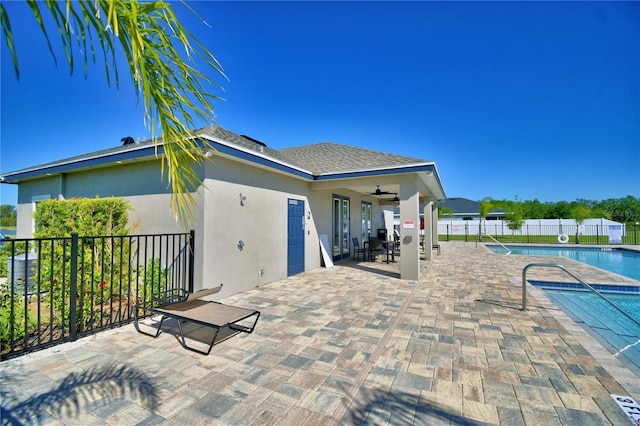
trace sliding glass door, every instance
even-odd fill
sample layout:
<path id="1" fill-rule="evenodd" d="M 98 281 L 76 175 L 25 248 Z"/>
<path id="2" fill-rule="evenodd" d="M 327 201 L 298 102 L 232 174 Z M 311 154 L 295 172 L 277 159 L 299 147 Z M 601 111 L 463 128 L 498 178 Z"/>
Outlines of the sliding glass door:
<path id="1" fill-rule="evenodd" d="M 332 216 L 333 226 L 332 244 L 333 250 L 332 255 L 334 260 L 338 260 L 350 256 L 350 198 L 337 195 L 333 195 L 333 212 Z"/>
<path id="2" fill-rule="evenodd" d="M 372 203 L 363 201 L 361 203 L 361 233 L 360 244 L 362 245 L 371 236 L 372 214 Z"/>

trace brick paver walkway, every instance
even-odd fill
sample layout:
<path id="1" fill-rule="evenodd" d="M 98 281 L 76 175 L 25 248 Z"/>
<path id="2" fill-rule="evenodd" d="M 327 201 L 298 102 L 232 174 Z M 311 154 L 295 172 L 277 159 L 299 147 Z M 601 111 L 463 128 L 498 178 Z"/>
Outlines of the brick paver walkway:
<path id="1" fill-rule="evenodd" d="M 1 363 L 3 422 L 12 416 L 17 423 L 116 425 L 150 424 L 187 425 L 210 424 L 233 425 L 416 424 L 593 425 L 630 423 L 609 394 L 631 395 L 640 401 L 640 378 L 622 364 L 544 297 L 541 291 L 531 288 L 528 312 L 520 310 L 522 267 L 541 258 L 493 255 L 482 244 L 442 242 L 442 255 L 425 265 L 419 282 L 398 280 L 398 265 L 344 261 L 331 268 L 312 271 L 224 299 L 225 303 L 259 309 L 262 313 L 254 334 L 236 336 L 215 346 L 209 357 L 184 350 L 171 332 L 163 332 L 156 340 L 137 333 L 132 325 Z M 562 262 L 589 282 L 635 282 L 567 260 Z M 557 271 L 530 271 L 530 278 L 553 278 Z"/>

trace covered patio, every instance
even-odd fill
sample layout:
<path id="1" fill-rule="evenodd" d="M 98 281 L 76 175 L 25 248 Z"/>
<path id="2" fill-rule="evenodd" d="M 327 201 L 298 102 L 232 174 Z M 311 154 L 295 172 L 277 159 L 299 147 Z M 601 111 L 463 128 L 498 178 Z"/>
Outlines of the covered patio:
<path id="1" fill-rule="evenodd" d="M 385 210 L 389 213 L 384 220 L 388 238 L 393 239 L 393 207 L 397 205 L 400 213 L 400 239 L 398 249 L 403 253 L 399 262 L 400 277 L 405 280 L 418 280 L 420 276 L 420 259 L 432 261 L 432 250 L 427 249 L 438 243 L 437 228 L 438 218 L 437 201 L 446 197 L 434 162 L 425 162 L 413 164 L 407 164 L 382 170 L 361 172 L 353 171 L 322 175 L 310 186 L 313 191 L 331 191 L 347 193 L 355 193 L 362 197 L 362 201 L 376 200 L 374 207 L 377 213 Z M 358 219 L 351 220 L 352 232 L 351 237 L 368 233 L 370 237 L 375 237 L 375 230 L 370 229 L 366 230 L 363 217 L 360 224 Z M 424 217 L 424 233 L 421 240 L 420 217 Z M 333 235 L 334 246 L 341 236 Z M 336 228 L 335 218 L 332 226 Z M 372 222 L 380 224 L 380 220 Z"/>
<path id="2" fill-rule="evenodd" d="M 535 289 L 531 289 L 528 312 L 519 309 L 521 290 L 519 279 L 522 267 L 534 259 L 526 256 L 499 256 L 474 243 L 442 242 L 442 255 L 419 264 L 419 280 L 400 279 L 401 263 L 340 261 L 333 268 L 320 268 L 222 299 L 230 305 L 259 309 L 262 313 L 254 333 L 235 337 L 216 346 L 208 357 L 184 350 L 171 330 L 154 339 L 138 334 L 131 325 L 0 363 L 2 417 L 20 423 L 61 424 L 279 424 L 286 425 L 369 424 L 565 424 L 625 424 L 630 421 L 609 395 L 629 395 L 640 401 L 640 373 L 623 365 Z M 574 265 L 585 278 L 603 274 L 591 267 Z"/>

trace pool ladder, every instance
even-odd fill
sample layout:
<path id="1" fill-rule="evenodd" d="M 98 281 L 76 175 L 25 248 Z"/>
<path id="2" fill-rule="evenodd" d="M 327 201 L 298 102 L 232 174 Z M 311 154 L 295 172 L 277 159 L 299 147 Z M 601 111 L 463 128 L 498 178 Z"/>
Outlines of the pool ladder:
<path id="1" fill-rule="evenodd" d="M 526 276 L 528 269 L 532 267 L 539 267 L 556 268 L 560 269 L 578 281 L 589 290 L 605 301 L 637 325 L 640 326 L 640 322 L 612 301 L 595 289 L 589 284 L 563 266 L 558 264 L 550 263 L 533 263 L 524 267 L 522 274 L 522 310 L 527 311 L 527 299 L 526 282 L 527 284 Z"/>
<path id="2" fill-rule="evenodd" d="M 505 249 L 506 251 L 505 255 L 507 255 L 511 254 L 511 250 L 508 248 L 503 244 L 489 234 L 485 232 L 484 231 L 483 235 L 488 237 L 491 239 L 496 243 Z"/>

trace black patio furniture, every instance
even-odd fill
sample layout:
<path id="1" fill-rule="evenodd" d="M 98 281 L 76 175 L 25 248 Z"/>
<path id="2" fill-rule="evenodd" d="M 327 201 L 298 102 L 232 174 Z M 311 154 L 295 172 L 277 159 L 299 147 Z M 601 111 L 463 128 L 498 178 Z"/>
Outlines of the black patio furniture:
<path id="1" fill-rule="evenodd" d="M 390 263 L 390 256 L 393 263 L 395 260 L 394 241 L 385 241 L 378 238 L 370 237 L 368 243 L 367 247 L 368 257 L 368 261 L 375 261 L 379 254 L 384 254 L 386 263 Z"/>
<path id="2" fill-rule="evenodd" d="M 260 311 L 226 305 L 215 301 L 199 300 L 205 296 L 219 292 L 222 287 L 222 283 L 220 286 L 191 293 L 178 289 L 167 290 L 153 296 L 150 302 L 141 305 L 136 304 L 134 312 L 134 325 L 137 331 L 155 338 L 159 335 L 165 318 L 175 318 L 179 329 L 181 345 L 186 349 L 206 355 L 210 353 L 214 345 L 241 332 L 252 333 L 260 315 Z M 209 345 L 208 350 L 204 351 L 187 345 L 183 328 L 181 322 L 191 322 L 215 329 L 213 336 Z M 140 328 L 138 313 L 139 309 L 162 315 L 155 334 L 144 331 Z"/>
<path id="3" fill-rule="evenodd" d="M 353 244 L 353 259 L 356 261 L 359 253 L 363 261 L 366 253 L 366 244 L 365 242 L 365 247 L 360 247 L 359 241 L 357 237 L 353 237 L 355 238 L 352 238 Z"/>

